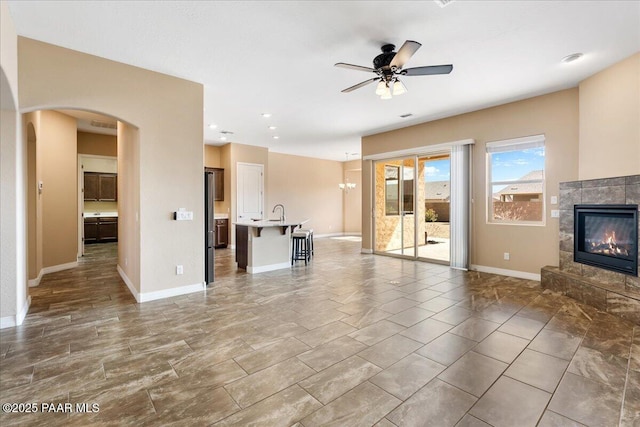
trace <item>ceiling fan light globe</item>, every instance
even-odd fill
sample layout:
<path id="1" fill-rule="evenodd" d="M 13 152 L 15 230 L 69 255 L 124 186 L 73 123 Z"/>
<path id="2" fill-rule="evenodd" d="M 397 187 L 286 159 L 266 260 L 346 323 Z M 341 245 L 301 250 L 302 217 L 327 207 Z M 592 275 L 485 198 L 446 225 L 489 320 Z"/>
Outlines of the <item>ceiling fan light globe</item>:
<path id="1" fill-rule="evenodd" d="M 381 80 L 378 84 L 376 88 L 375 94 L 381 96 L 379 95 L 383 95 L 386 89 L 386 84 L 385 82 Z"/>
<path id="2" fill-rule="evenodd" d="M 381 95 L 381 99 L 386 100 L 391 99 L 392 97 L 391 91 L 387 88 L 387 90 Z"/>
<path id="3" fill-rule="evenodd" d="M 405 85 L 399 80 L 395 80 L 394 84 L 393 85 L 393 95 L 399 95 L 403 94 L 407 92 L 407 89 Z"/>

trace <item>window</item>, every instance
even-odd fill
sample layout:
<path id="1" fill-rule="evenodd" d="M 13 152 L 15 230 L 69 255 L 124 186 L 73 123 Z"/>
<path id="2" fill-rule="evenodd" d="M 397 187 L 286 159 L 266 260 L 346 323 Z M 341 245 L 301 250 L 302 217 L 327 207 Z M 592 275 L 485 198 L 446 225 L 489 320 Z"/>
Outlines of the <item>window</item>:
<path id="1" fill-rule="evenodd" d="M 544 135 L 535 136 L 487 143 L 486 148 L 487 153 L 488 223 L 532 224 L 540 225 L 544 223 L 544 195 L 545 183 L 544 179 L 545 147 Z"/>
<path id="2" fill-rule="evenodd" d="M 399 172 L 400 168 L 396 166 L 385 165 L 385 214 L 388 216 L 400 214 L 399 197 Z"/>

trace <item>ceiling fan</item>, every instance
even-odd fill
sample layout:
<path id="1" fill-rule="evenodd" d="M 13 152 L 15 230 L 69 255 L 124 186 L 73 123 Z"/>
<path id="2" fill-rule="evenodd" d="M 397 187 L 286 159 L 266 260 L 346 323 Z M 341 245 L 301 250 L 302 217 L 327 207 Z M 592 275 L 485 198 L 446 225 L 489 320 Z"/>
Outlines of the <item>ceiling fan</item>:
<path id="1" fill-rule="evenodd" d="M 421 46 L 419 42 L 407 40 L 397 52 L 394 51 L 396 45 L 390 44 L 386 44 L 381 47 L 382 53 L 377 56 L 373 59 L 373 64 L 374 68 L 344 63 L 341 62 L 334 65 L 338 67 L 376 73 L 377 76 L 342 90 L 343 93 L 347 93 L 377 81 L 376 95 L 380 95 L 382 99 L 391 99 L 393 95 L 399 95 L 407 92 L 407 89 L 398 77 L 404 76 L 449 74 L 454 66 L 450 64 L 446 65 L 425 66 L 403 69 L 404 65 L 415 53 Z"/>

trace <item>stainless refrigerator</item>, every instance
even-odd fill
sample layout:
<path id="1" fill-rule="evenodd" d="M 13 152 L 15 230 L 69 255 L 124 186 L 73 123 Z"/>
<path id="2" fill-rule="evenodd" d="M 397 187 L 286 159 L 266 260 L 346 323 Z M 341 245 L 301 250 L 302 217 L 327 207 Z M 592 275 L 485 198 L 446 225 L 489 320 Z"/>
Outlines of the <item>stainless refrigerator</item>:
<path id="1" fill-rule="evenodd" d="M 214 269 L 215 249 L 214 249 L 216 238 L 215 234 L 214 201 L 215 181 L 214 173 L 210 171 L 205 171 L 205 230 L 206 234 L 205 239 L 205 283 L 208 284 L 214 281 Z"/>

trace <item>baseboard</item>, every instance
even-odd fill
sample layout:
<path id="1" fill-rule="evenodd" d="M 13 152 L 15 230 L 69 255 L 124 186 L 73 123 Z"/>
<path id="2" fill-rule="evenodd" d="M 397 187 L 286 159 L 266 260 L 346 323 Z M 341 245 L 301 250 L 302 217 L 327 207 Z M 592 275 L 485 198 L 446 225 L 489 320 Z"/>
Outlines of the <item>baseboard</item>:
<path id="1" fill-rule="evenodd" d="M 61 271 L 74 268 L 78 266 L 79 265 L 78 261 L 76 261 L 47 267 L 44 267 L 39 275 L 40 277 L 44 275 Z"/>
<path id="2" fill-rule="evenodd" d="M 206 291 L 206 287 L 204 283 L 205 282 L 196 284 L 173 288 L 158 291 L 143 293 L 139 295 L 139 301 L 140 303 L 152 301 L 182 295 L 193 293 L 197 292 Z"/>
<path id="3" fill-rule="evenodd" d="M 251 267 L 248 266 L 246 271 L 250 274 L 254 274 L 271 271 L 289 268 L 291 267 L 291 265 L 289 261 L 288 261 L 284 263 L 272 264 L 263 266 Z"/>
<path id="4" fill-rule="evenodd" d="M 138 291 L 135 288 L 132 282 L 128 277 L 124 271 L 120 266 L 121 265 L 117 265 L 117 270 L 121 278 L 124 282 L 128 288 L 130 292 L 134 297 L 138 303 L 141 303 Z"/>
<path id="5" fill-rule="evenodd" d="M 16 316 L 7 316 L 0 318 L 0 329 L 10 328 L 11 327 L 15 327 L 16 325 Z"/>
<path id="6" fill-rule="evenodd" d="M 29 295 L 24 302 L 23 306 L 19 313 L 18 314 L 16 319 L 16 323 L 17 325 L 21 325 L 26 317 L 27 314 L 31 303 L 31 296 Z"/>
<path id="7" fill-rule="evenodd" d="M 365 248 L 361 248 L 361 251 L 359 251 L 363 254 L 373 254 L 373 250 L 371 249 Z"/>
<path id="8" fill-rule="evenodd" d="M 132 281 L 128 277 L 122 268 L 118 264 L 117 269 L 120 276 L 127 286 L 129 290 L 138 303 L 142 303 L 191 293 L 202 291 L 206 291 L 206 285 L 202 283 L 167 289 L 158 291 L 143 293 L 139 293 L 135 288 Z"/>
<path id="9" fill-rule="evenodd" d="M 36 278 L 28 280 L 28 287 L 37 287 L 40 283 L 41 280 L 44 275 L 61 271 L 74 268 L 79 265 L 78 261 L 57 265 L 42 268 Z"/>
<path id="10" fill-rule="evenodd" d="M 22 324 L 28 312 L 30 306 L 31 300 L 31 296 L 28 296 L 24 303 L 22 308 L 19 313 L 15 316 L 7 316 L 0 318 L 0 329 L 3 329 L 18 326 Z"/>
<path id="11" fill-rule="evenodd" d="M 539 274 L 519 271 L 513 270 L 503 269 L 492 267 L 476 265 L 471 265 L 470 270 L 500 275 L 513 277 L 537 281 L 541 281 L 541 275 Z"/>
<path id="12" fill-rule="evenodd" d="M 38 275 L 35 279 L 32 279 L 28 280 L 28 286 L 31 287 L 36 287 L 39 285 L 42 278 L 43 272 L 41 269 Z"/>

